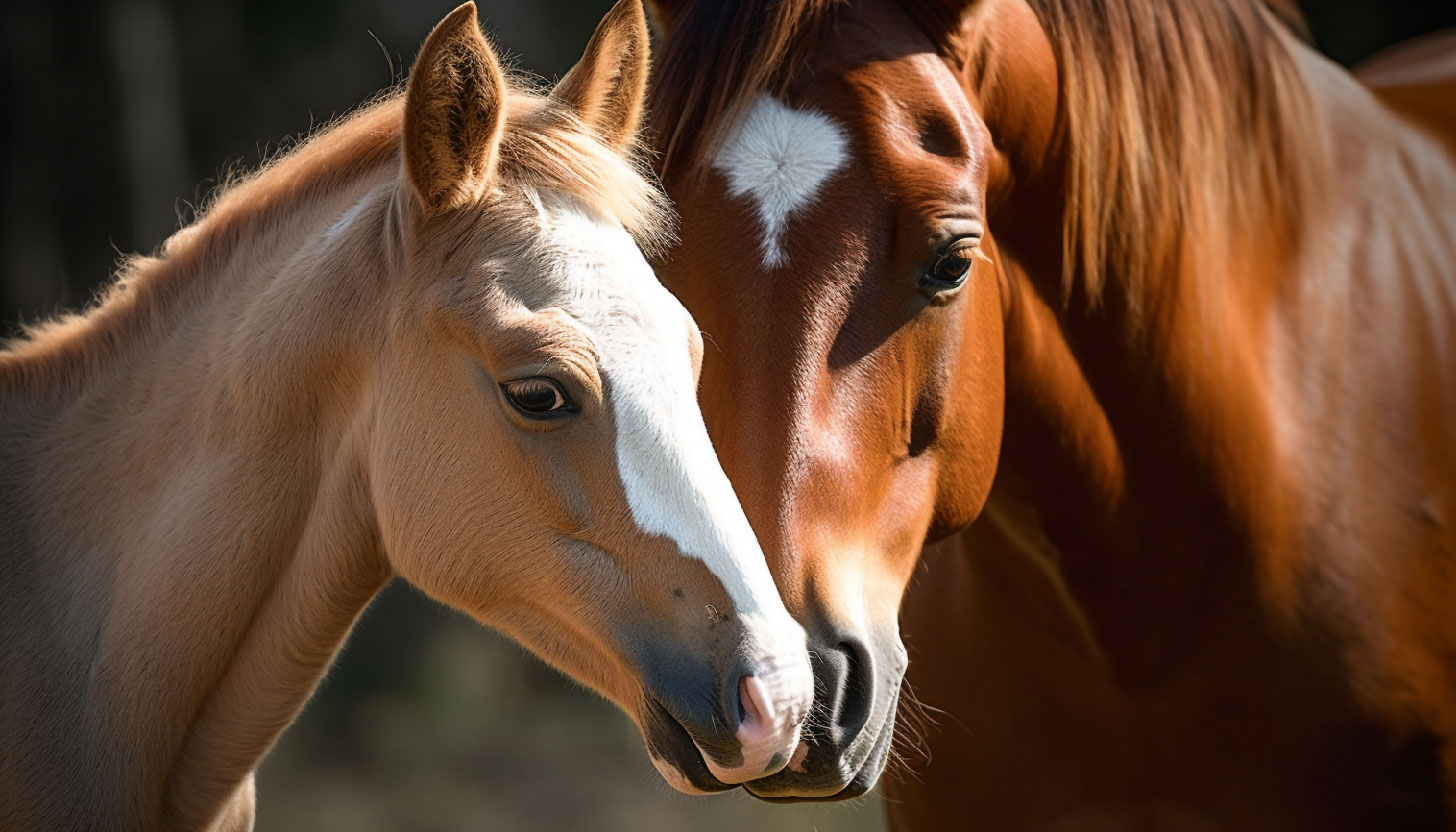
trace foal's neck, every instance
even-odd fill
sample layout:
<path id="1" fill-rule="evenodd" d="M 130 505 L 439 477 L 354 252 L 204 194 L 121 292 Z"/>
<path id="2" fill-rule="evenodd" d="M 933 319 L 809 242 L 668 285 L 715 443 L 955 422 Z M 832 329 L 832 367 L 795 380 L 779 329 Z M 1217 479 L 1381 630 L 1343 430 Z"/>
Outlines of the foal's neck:
<path id="1" fill-rule="evenodd" d="M 390 575 L 377 546 L 364 467 L 372 337 L 377 337 L 388 248 L 384 234 L 395 177 L 393 168 L 355 181 L 256 226 L 246 240 L 213 233 L 206 250 L 193 250 L 188 230 L 151 269 L 165 271 L 181 259 L 192 273 L 137 276 L 136 280 L 168 279 L 166 296 L 143 309 L 118 309 L 114 300 L 92 316 L 149 315 L 142 322 L 106 321 L 119 336 L 101 339 L 77 323 L 82 346 L 51 333 L 54 349 L 90 352 L 64 364 L 76 376 L 59 383 L 31 370 L 31 390 L 12 381 L 2 405 L 22 418 L 0 447 L 20 465 L 0 479 L 2 499 L 23 501 L 25 522 L 4 530 L 4 573 L 25 579 L 20 626 L 46 649 L 6 653 L 4 673 L 26 681 L 25 699 L 45 701 L 34 713 L 0 712 L 5 735 L 28 756 L 48 747 L 63 771 L 0 772 L 0 787 L 14 780 L 38 809 L 32 825 L 86 826 L 88 818 L 116 819 L 113 828 L 202 828 L 246 782 L 259 759 L 304 703 L 357 616 Z"/>

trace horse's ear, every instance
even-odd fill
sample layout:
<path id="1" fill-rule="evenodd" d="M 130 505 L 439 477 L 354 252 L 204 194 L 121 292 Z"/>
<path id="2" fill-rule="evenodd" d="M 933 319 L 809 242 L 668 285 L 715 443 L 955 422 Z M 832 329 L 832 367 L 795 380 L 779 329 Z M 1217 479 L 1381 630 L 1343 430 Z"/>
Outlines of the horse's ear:
<path id="1" fill-rule="evenodd" d="M 646 87 L 649 70 L 649 35 L 642 0 L 619 0 L 600 23 L 588 44 L 581 60 L 558 82 L 551 96 L 571 108 L 607 145 L 621 152 L 635 141 L 645 105 Z"/>
<path id="2" fill-rule="evenodd" d="M 408 178 L 426 209 L 439 212 L 466 204 L 484 193 L 492 176 L 504 122 L 506 90 L 504 75 L 493 50 L 480 32 L 474 2 L 468 2 L 454 10 L 434 28 L 421 49 L 408 79 L 403 128 L 403 157 Z"/>
<path id="3" fill-rule="evenodd" d="M 938 44 L 942 47 L 962 29 L 969 14 L 977 5 L 981 4 L 981 0 L 928 0 L 913 4 L 911 13 Z"/>

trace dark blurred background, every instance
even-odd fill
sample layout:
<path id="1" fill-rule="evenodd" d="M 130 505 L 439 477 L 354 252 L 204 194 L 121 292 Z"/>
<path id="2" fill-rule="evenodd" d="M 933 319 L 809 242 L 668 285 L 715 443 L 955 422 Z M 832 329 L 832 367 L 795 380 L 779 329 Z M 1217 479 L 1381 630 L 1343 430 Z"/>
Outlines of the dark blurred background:
<path id="1" fill-rule="evenodd" d="M 6 110 L 0 262 L 0 330 L 86 302 L 122 253 L 150 250 L 180 225 L 228 169 L 247 166 L 400 79 L 427 31 L 457 0 L 254 0 L 15 3 L 0 12 Z M 695 800 L 674 794 L 652 770 L 631 723 L 610 706 L 558 676 L 503 639 L 433 604 L 406 586 L 394 585 L 370 609 L 315 699 L 265 763 L 259 776 L 259 830 L 641 829 L 869 830 L 883 827 L 875 797 L 850 806 L 768 807 L 740 795 Z M 552 79 L 571 66 L 610 0 L 477 0 L 486 28 L 520 66 Z M 1302 4 L 1319 48 L 1349 65 L 1396 41 L 1456 23 L 1456 4 L 1448 0 L 1307 0 Z"/>

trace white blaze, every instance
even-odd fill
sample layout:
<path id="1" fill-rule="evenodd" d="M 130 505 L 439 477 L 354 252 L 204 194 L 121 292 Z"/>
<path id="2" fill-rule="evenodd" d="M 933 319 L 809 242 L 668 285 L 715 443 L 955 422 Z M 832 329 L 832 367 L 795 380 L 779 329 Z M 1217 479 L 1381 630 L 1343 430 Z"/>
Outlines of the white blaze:
<path id="1" fill-rule="evenodd" d="M 677 300 L 661 285 L 628 233 L 618 224 L 569 206 L 554 205 L 548 212 L 554 238 L 569 257 L 570 283 L 583 299 L 571 309 L 593 336 L 616 425 L 616 446 L 619 471 L 633 517 L 643 531 L 670 538 L 685 555 L 702 560 L 722 583 L 740 617 L 760 616 L 803 635 L 784 608 L 755 535 L 714 452 L 697 403 L 693 367 L 687 336 L 690 317 Z"/>
<path id="2" fill-rule="evenodd" d="M 571 310 L 595 338 L 600 369 L 615 422 L 618 471 L 633 518 L 644 532 L 670 538 L 684 555 L 703 561 L 724 587 L 749 644 L 759 698 L 764 704 L 759 720 L 739 729 L 745 763 L 739 770 L 722 770 L 705 754 L 709 769 L 727 783 L 761 776 L 777 752 L 795 747 L 800 723 L 812 700 L 813 683 L 804 630 L 786 611 L 759 544 L 713 448 L 698 405 L 686 309 L 658 281 L 633 240 L 620 225 L 571 207 L 557 207 L 546 211 L 559 249 L 567 255 L 569 278 L 580 299 Z"/>
<path id="3" fill-rule="evenodd" d="M 847 160 L 847 140 L 841 129 L 827 117 L 815 111 L 790 109 L 770 95 L 763 95 L 726 137 L 712 165 L 728 179 L 730 195 L 736 198 L 747 196 L 754 200 L 763 228 L 763 261 L 770 267 L 782 266 L 787 260 L 781 241 L 791 214 L 811 204 L 824 184 Z"/>

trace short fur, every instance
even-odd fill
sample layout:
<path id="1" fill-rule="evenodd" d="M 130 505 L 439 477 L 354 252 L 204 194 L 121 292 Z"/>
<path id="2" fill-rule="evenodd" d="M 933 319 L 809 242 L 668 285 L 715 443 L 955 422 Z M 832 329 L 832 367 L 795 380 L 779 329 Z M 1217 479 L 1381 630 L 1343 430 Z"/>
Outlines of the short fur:
<path id="1" fill-rule="evenodd" d="M 632 156 L 645 87 L 646 21 L 638 0 L 624 0 L 605 21 L 565 97 L 526 91 L 503 76 L 469 4 L 457 10 L 427 39 L 403 97 L 391 94 L 222 191 L 196 223 L 174 234 L 155 257 L 135 257 L 92 310 L 38 327 L 0 353 L 0 828 L 35 830 L 247 830 L 253 825 L 253 770 L 302 707 L 364 606 L 394 575 L 509 635 L 618 705 L 638 723 L 663 774 L 686 789 L 722 788 L 784 765 L 812 693 L 802 631 L 783 608 L 754 537 L 712 452 L 693 394 L 701 342 L 691 318 L 654 278 L 637 245 L 661 244 L 670 232 L 665 201 Z M 578 413 L 542 421 L 508 400 L 520 381 L 555 384 Z M 616 44 L 625 68 L 603 55 L 601 43 Z"/>
<path id="2" fill-rule="evenodd" d="M 958 828 L 970 817 L 990 828 L 1450 829 L 1456 794 L 1456 559 L 1456 180 L 1447 42 L 1381 59 L 1362 83 L 1303 44 L 1290 4 L 1239 0 L 857 0 L 786 3 L 761 33 L 748 22 L 761 5 L 669 2 L 653 121 L 670 155 L 663 179 L 680 212 L 682 243 L 658 270 L 723 350 L 707 355 L 700 393 L 715 443 L 762 540 L 784 596 L 822 657 L 817 725 L 795 768 L 751 788 L 779 798 L 851 797 L 872 786 L 884 761 L 907 646 L 915 693 L 947 714 L 928 733 L 930 763 L 891 787 L 890 815 L 901 828 Z M 753 204 L 712 171 L 713 146 L 762 95 L 825 117 L 848 137 L 849 158 L 782 233 L 786 266 L 770 269 L 740 256 L 761 238 Z M 953 244 L 971 265 L 959 286 L 925 282 Z M 732 37 L 712 39 L 701 22 L 717 14 Z"/>
<path id="3" fill-rule="evenodd" d="M 0 350 L 0 391 L 25 382 L 64 387 L 78 382 L 96 361 L 110 358 L 119 344 L 150 329 L 166 331 L 169 302 L 178 292 L 191 291 L 239 248 L 276 232 L 277 223 L 362 178 L 399 164 L 404 94 L 393 93 L 322 131 L 251 175 L 241 177 L 215 194 L 193 223 L 167 239 L 156 257 L 133 256 L 122 264 L 115 279 L 90 311 L 39 323 Z M 647 252 L 656 251 L 672 240 L 674 216 L 639 155 L 625 157 L 581 128 L 578 117 L 555 99 L 517 86 L 507 91 L 509 121 L 504 127 L 493 189 L 508 196 L 532 190 L 558 190 L 578 198 L 624 225 Z"/>

